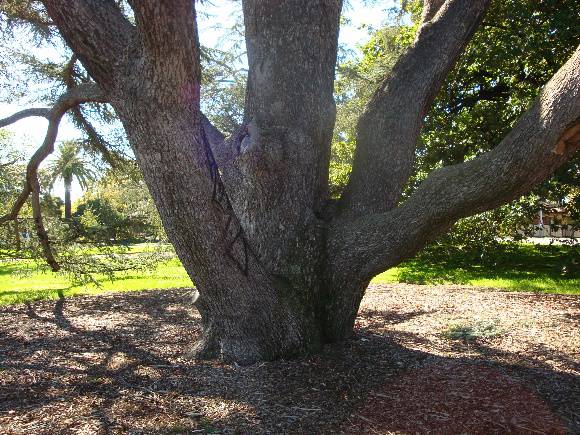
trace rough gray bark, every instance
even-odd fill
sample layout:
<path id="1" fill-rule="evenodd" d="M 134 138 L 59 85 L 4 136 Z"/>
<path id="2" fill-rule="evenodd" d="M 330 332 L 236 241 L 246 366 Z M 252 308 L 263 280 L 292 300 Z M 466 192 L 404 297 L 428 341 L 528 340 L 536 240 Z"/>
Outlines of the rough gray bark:
<path id="1" fill-rule="evenodd" d="M 231 138 L 225 138 L 199 111 L 200 68 L 195 6 L 191 0 L 162 1 L 131 0 L 136 26 L 124 18 L 113 0 L 43 0 L 49 15 L 73 51 L 103 91 L 121 119 L 171 242 L 200 293 L 196 303 L 204 323 L 204 338 L 194 347 L 197 355 L 246 363 L 289 356 L 319 349 L 322 344 L 349 336 L 365 287 L 372 276 L 411 255 L 461 217 L 507 202 L 547 177 L 578 149 L 579 93 L 578 52 L 544 89 L 541 97 L 498 148 L 476 160 L 436 171 L 408 201 L 396 206 L 412 165 L 414 149 L 425 112 L 486 10 L 489 0 L 427 0 L 423 22 L 414 46 L 404 55 L 381 85 L 358 124 L 358 142 L 351 180 L 339 207 L 329 207 L 327 190 L 330 144 L 335 114 L 332 96 L 341 0 L 243 0 L 249 70 L 244 126 Z"/>
<path id="2" fill-rule="evenodd" d="M 548 177 L 580 148 L 580 88 L 580 47 L 572 57 L 546 85 L 532 107 L 520 119 L 508 136 L 493 150 L 473 160 L 434 171 L 412 196 L 397 208 L 386 212 L 369 214 L 358 218 L 340 217 L 334 221 L 329 238 L 329 251 L 334 252 L 331 276 L 336 280 L 335 288 L 340 289 L 340 283 L 358 279 L 364 281 L 408 258 L 460 219 L 504 204 L 531 190 L 535 186 Z M 348 291 L 341 291 L 334 313 L 340 318 L 341 307 L 348 307 L 356 302 L 358 295 L 353 295 Z"/>
<path id="3" fill-rule="evenodd" d="M 423 0 L 422 23 L 423 24 L 428 22 L 432 20 L 433 18 L 441 8 L 445 2 L 445 0 Z"/>

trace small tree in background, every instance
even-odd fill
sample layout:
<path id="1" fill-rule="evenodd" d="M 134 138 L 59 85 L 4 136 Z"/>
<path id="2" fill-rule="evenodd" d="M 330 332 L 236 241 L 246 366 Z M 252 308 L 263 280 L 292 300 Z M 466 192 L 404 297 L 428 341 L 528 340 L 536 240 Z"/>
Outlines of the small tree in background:
<path id="1" fill-rule="evenodd" d="M 71 189 L 73 180 L 76 179 L 83 190 L 87 189 L 90 182 L 95 180 L 96 176 L 91 166 L 90 161 L 84 158 L 79 143 L 72 141 L 64 141 L 58 148 L 57 158 L 49 165 L 49 171 L 52 175 L 51 186 L 59 179 L 62 179 L 64 183 L 64 191 L 65 195 L 64 202 L 64 219 L 71 219 L 72 215 L 71 196 Z"/>

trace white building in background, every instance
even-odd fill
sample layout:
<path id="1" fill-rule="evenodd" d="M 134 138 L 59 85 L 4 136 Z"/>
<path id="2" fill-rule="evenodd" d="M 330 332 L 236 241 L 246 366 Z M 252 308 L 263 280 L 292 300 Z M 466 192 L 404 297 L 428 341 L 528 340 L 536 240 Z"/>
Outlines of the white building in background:
<path id="1" fill-rule="evenodd" d="M 533 233 L 532 237 L 574 238 L 580 238 L 580 223 L 573 220 L 570 214 L 565 207 L 552 204 L 546 203 L 543 208 L 539 210 L 538 214 L 533 223 Z"/>

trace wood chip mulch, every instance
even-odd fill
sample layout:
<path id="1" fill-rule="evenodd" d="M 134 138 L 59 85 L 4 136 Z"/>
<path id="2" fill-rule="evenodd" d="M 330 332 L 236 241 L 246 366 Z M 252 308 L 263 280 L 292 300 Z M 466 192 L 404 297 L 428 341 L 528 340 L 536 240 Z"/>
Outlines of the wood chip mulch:
<path id="1" fill-rule="evenodd" d="M 456 286 L 419 286 L 399 284 L 370 286 L 357 319 L 355 338 L 343 343 L 326 347 L 323 353 L 295 360 L 264 363 L 246 367 L 188 360 L 185 352 L 200 332 L 200 317 L 191 304 L 191 289 L 176 289 L 82 297 L 0 307 L 0 434 L 228 433 L 465 434 L 551 434 L 580 433 L 580 297 L 502 292 Z M 456 336 L 449 333 L 456 330 L 476 333 Z M 482 324 L 486 334 L 476 334 Z"/>

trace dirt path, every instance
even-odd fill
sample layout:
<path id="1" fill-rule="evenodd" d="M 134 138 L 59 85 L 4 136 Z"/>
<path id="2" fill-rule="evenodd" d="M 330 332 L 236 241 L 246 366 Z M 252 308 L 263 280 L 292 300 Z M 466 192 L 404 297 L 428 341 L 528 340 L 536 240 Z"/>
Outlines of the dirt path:
<path id="1" fill-rule="evenodd" d="M 199 316 L 190 307 L 188 290 L 173 290 L 76 298 L 0 308 L 0 433 L 338 433 L 580 433 L 580 333 L 580 297 L 494 292 L 451 286 L 376 285 L 369 288 L 357 321 L 355 338 L 341 345 L 329 346 L 323 355 L 244 367 L 190 361 L 183 357 L 183 351 L 199 332 Z"/>

